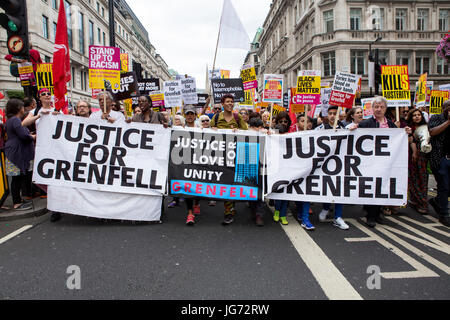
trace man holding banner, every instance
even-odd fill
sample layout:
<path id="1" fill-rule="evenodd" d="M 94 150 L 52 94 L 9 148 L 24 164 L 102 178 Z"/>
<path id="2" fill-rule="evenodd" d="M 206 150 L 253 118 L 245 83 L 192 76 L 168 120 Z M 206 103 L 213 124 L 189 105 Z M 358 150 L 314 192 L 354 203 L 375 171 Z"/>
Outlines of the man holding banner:
<path id="1" fill-rule="evenodd" d="M 120 112 L 119 112 L 112 110 L 112 106 L 113 100 L 112 94 L 108 91 L 105 92 L 101 92 L 98 96 L 98 99 L 101 110 L 95 112 L 90 115 L 90 118 L 107 120 L 108 122 L 113 123 L 117 121 L 122 122 L 126 121 L 124 115 Z M 106 112 L 103 111 L 106 110 Z"/>

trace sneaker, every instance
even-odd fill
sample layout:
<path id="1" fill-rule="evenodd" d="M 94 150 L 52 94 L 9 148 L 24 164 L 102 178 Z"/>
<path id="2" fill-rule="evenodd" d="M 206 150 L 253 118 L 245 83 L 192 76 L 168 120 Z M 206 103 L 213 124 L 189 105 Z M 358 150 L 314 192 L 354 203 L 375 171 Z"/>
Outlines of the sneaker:
<path id="1" fill-rule="evenodd" d="M 302 222 L 301 226 L 305 229 L 309 231 L 311 231 L 315 229 L 315 228 L 308 219 L 306 219 Z"/>
<path id="2" fill-rule="evenodd" d="M 284 225 L 288 225 L 288 221 L 287 221 L 286 217 L 280 217 L 281 224 Z"/>
<path id="3" fill-rule="evenodd" d="M 20 206 L 19 206 L 13 209 L 19 211 L 24 211 L 32 209 L 32 204 L 27 202 L 22 203 Z"/>
<path id="4" fill-rule="evenodd" d="M 227 225 L 231 224 L 234 220 L 233 215 L 231 214 L 226 214 L 222 223 L 223 225 Z"/>
<path id="5" fill-rule="evenodd" d="M 277 222 L 278 222 L 280 218 L 279 217 L 279 211 L 277 210 L 275 210 L 273 216 L 274 221 Z"/>
<path id="6" fill-rule="evenodd" d="M 192 214 L 188 214 L 186 222 L 187 225 L 191 225 L 190 226 L 195 224 L 195 216 Z"/>
<path id="7" fill-rule="evenodd" d="M 53 212 L 50 218 L 50 221 L 53 222 L 59 221 L 61 218 L 61 214 L 58 212 Z"/>
<path id="8" fill-rule="evenodd" d="M 376 226 L 376 222 L 375 218 L 367 218 L 367 222 L 366 223 L 370 228 L 374 228 Z"/>
<path id="9" fill-rule="evenodd" d="M 168 204 L 168 208 L 175 208 L 173 207 L 178 206 L 178 203 L 176 201 L 173 201 Z"/>
<path id="10" fill-rule="evenodd" d="M 327 218 L 328 212 L 330 211 L 326 210 L 322 210 L 319 214 L 319 221 L 321 222 L 325 222 Z"/>
<path id="11" fill-rule="evenodd" d="M 216 201 L 211 200 L 209 203 L 209 206 L 216 206 Z"/>
<path id="12" fill-rule="evenodd" d="M 196 205 L 193 205 L 193 214 L 196 215 L 200 215 L 200 204 Z"/>
<path id="13" fill-rule="evenodd" d="M 264 226 L 264 222 L 261 216 L 260 215 L 256 215 L 256 225 L 259 226 Z"/>
<path id="14" fill-rule="evenodd" d="M 349 229 L 349 227 L 341 217 L 340 217 L 336 219 L 333 219 L 333 226 L 335 226 L 343 230 L 345 230 Z"/>

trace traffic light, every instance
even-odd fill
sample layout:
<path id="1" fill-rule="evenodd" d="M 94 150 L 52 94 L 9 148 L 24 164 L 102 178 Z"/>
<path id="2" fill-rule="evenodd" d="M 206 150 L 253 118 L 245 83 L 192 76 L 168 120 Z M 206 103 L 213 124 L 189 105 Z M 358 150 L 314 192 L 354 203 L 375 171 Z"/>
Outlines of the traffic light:
<path id="1" fill-rule="evenodd" d="M 20 56 L 26 58 L 29 56 L 28 29 L 27 19 L 26 0 L 0 0 L 0 6 L 5 12 L 0 14 L 0 25 L 7 30 L 7 46 L 10 54 L 14 56 Z"/>

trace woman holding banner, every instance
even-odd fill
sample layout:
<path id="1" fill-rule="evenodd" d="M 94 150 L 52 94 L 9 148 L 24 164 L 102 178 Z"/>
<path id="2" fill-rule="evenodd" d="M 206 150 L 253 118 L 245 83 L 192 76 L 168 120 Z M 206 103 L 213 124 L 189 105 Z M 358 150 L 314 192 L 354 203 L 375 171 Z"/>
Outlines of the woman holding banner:
<path id="1" fill-rule="evenodd" d="M 347 112 L 346 121 L 347 125 L 346 125 L 345 129 L 349 129 L 351 127 L 356 126 L 363 121 L 363 111 L 362 107 L 355 107 L 357 108 L 353 108 Z"/>
<path id="2" fill-rule="evenodd" d="M 427 214 L 428 210 L 427 193 L 428 181 L 427 164 L 428 160 L 425 153 L 421 152 L 420 147 L 420 142 L 414 137 L 414 133 L 418 127 L 423 126 L 427 127 L 427 123 L 422 113 L 419 109 L 411 109 L 406 118 L 408 126 L 412 128 L 412 134 L 409 138 L 409 168 L 408 172 L 409 176 L 408 178 L 409 204 L 421 214 Z"/>

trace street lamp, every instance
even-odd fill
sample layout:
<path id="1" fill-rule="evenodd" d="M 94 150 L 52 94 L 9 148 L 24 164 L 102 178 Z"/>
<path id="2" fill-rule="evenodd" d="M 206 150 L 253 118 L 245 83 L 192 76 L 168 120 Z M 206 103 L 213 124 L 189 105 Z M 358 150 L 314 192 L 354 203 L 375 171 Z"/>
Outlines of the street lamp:
<path id="1" fill-rule="evenodd" d="M 376 54 L 375 59 L 373 58 L 372 51 L 372 47 L 371 49 L 372 44 L 374 44 L 379 41 L 382 40 L 382 37 L 377 37 L 377 39 L 369 44 L 369 62 L 375 63 L 375 65 L 378 64 L 378 51 L 376 51 Z M 374 84 L 376 89 L 376 94 L 378 94 L 378 86 L 376 82 L 376 79 L 373 79 Z M 369 76 L 375 77 L 374 72 L 372 72 L 371 76 L 369 71 Z M 372 96 L 372 87 L 370 87 L 370 96 Z M 370 70 L 370 65 L 369 68 Z M 370 81 L 369 82 L 370 84 Z"/>
<path id="2" fill-rule="evenodd" d="M 377 39 L 369 44 L 369 61 L 373 62 L 372 50 L 371 48 L 372 44 L 374 44 L 379 41 L 382 40 L 382 37 L 378 37 Z"/>

